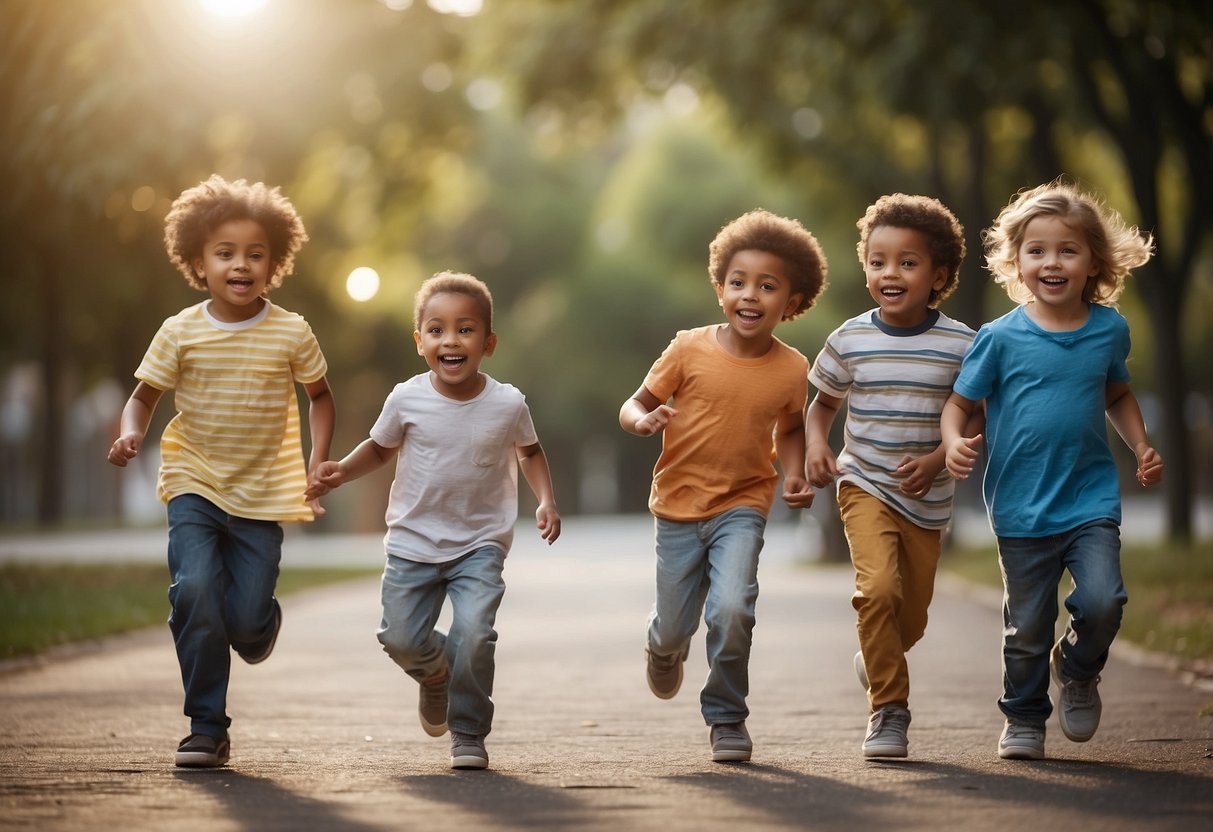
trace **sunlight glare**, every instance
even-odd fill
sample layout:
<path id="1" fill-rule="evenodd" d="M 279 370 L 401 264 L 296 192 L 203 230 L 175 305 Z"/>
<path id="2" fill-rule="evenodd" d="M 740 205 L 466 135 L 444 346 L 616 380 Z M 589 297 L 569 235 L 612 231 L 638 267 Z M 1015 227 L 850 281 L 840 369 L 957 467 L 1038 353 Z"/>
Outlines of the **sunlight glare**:
<path id="1" fill-rule="evenodd" d="M 346 284 L 346 290 L 351 299 L 357 302 L 366 302 L 373 298 L 378 292 L 380 285 L 380 279 L 378 273 L 372 268 L 363 266 L 355 268 L 349 275 Z"/>
<path id="2" fill-rule="evenodd" d="M 214 14 L 227 17 L 235 17 L 248 15 L 258 11 L 266 5 L 267 0 L 201 0 L 203 7 L 208 11 Z"/>

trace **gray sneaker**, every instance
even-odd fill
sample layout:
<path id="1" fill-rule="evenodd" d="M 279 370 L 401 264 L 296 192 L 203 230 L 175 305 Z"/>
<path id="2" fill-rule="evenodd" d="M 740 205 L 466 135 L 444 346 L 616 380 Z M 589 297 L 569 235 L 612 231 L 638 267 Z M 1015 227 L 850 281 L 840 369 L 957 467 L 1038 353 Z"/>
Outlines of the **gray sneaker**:
<path id="1" fill-rule="evenodd" d="M 424 681 L 420 683 L 420 687 L 418 711 L 421 725 L 426 734 L 435 737 L 442 736 L 448 729 L 447 721 L 448 701 L 449 673 L 445 673 L 441 678 L 433 681 Z"/>
<path id="2" fill-rule="evenodd" d="M 1056 644 L 1050 654 L 1050 669 L 1052 677 L 1060 689 L 1060 702 L 1057 710 L 1060 724 L 1065 736 L 1075 742 L 1085 742 L 1092 738 L 1096 731 L 1100 722 L 1102 706 L 1098 691 L 1099 675 L 1088 681 L 1080 681 L 1065 676 L 1063 670 L 1063 659 L 1060 649 L 1060 644 Z"/>
<path id="3" fill-rule="evenodd" d="M 1007 719 L 998 744 L 999 757 L 1005 759 L 1038 760 L 1044 758 L 1045 726 L 1017 722 Z"/>
<path id="4" fill-rule="evenodd" d="M 870 682 L 866 671 L 866 667 L 861 650 L 855 653 L 853 662 L 855 672 L 859 681 L 865 692 L 870 691 Z"/>
<path id="5" fill-rule="evenodd" d="M 735 723 L 711 725 L 710 738 L 712 753 L 713 762 L 741 762 L 750 760 L 753 746 L 744 721 Z"/>
<path id="6" fill-rule="evenodd" d="M 862 744 L 862 750 L 864 758 L 903 758 L 908 756 L 908 741 L 907 732 L 911 717 L 909 710 L 899 705 L 883 705 L 870 715 L 868 726 L 868 732 Z"/>
<path id="7" fill-rule="evenodd" d="M 676 654 L 661 656 L 646 648 L 646 678 L 650 689 L 654 695 L 661 699 L 666 700 L 673 698 L 679 690 L 683 680 L 683 666 L 685 659 L 684 655 Z"/>
<path id="8" fill-rule="evenodd" d="M 451 734 L 451 767 L 455 769 L 483 769 L 487 768 L 489 761 L 483 737 L 475 735 L 453 732 Z"/>

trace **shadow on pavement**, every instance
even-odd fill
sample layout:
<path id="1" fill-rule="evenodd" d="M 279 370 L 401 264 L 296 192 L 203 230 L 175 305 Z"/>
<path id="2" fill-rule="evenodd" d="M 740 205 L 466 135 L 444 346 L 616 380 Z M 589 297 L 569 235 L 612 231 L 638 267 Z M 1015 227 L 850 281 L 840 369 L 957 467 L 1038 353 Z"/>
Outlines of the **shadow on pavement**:
<path id="1" fill-rule="evenodd" d="M 879 792 L 773 765 L 748 763 L 744 764 L 723 764 L 720 771 L 671 776 L 668 780 L 733 801 L 740 815 L 754 819 L 765 815 L 770 821 L 779 822 L 791 828 L 802 828 L 809 821 L 813 828 L 862 830 L 881 828 L 888 814 L 880 808 L 881 796 Z"/>
<path id="2" fill-rule="evenodd" d="M 268 829 L 320 829 L 335 832 L 380 832 L 381 827 L 364 824 L 339 815 L 334 805 L 310 798 L 283 788 L 271 779 L 253 776 L 226 768 L 215 770 L 175 770 L 175 778 L 182 783 L 206 792 L 225 808 L 227 817 L 237 828 L 254 832 L 262 832 Z"/>
<path id="3" fill-rule="evenodd" d="M 509 827 L 522 829 L 549 828 L 574 828 L 591 820 L 594 808 L 573 798 L 564 789 L 536 785 L 500 772 L 486 770 L 453 772 L 449 774 L 409 776 L 398 778 L 412 796 L 449 805 L 453 809 L 481 816 L 487 828 Z"/>

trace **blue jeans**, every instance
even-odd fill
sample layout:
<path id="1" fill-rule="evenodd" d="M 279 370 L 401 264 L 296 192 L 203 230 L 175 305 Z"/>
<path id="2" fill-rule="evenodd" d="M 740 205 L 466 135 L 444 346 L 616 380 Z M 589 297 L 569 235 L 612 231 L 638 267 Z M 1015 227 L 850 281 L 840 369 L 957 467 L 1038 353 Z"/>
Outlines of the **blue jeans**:
<path id="1" fill-rule="evenodd" d="M 450 668 L 448 723 L 450 731 L 481 736 L 490 733 L 494 711 L 492 695 L 495 667 L 495 617 L 506 588 L 502 577 L 505 555 L 498 547 L 487 546 L 445 563 L 423 563 L 388 555 L 382 582 L 383 619 L 377 636 L 385 652 L 410 676 L 419 681 Z M 444 602 L 449 595 L 453 617 L 449 633 L 445 634 L 435 628 Z"/>
<path id="2" fill-rule="evenodd" d="M 745 720 L 749 713 L 746 703 L 749 688 L 748 669 L 758 592 L 757 570 L 767 517 L 752 508 L 735 508 L 703 521 L 679 522 L 656 518 L 656 601 L 648 621 L 648 649 L 659 656 L 679 655 L 684 660 L 702 614 L 707 627 L 706 644 L 709 673 L 700 694 L 701 711 L 707 725 L 724 724 Z"/>
<path id="3" fill-rule="evenodd" d="M 257 653 L 274 635 L 276 602 L 274 592 L 279 570 L 283 532 L 278 522 L 234 517 L 199 495 L 183 494 L 168 502 L 168 563 L 171 580 L 168 595 L 171 606 L 169 625 L 174 638 L 185 694 L 184 713 L 191 719 L 191 732 L 224 738 L 231 721 L 225 712 L 232 647 L 247 653 Z"/>
<path id="4" fill-rule="evenodd" d="M 1109 649 L 1118 631 L 1127 594 L 1121 577 L 1119 527 L 1110 520 L 1090 522 L 1064 533 L 1040 538 L 998 537 L 999 559 L 1004 582 L 1003 679 L 1004 691 L 998 706 L 1007 717 L 1030 724 L 1042 725 L 1053 711 L 1049 693 L 1049 654 L 1054 644 L 1058 607 L 1058 585 L 1065 570 L 1070 572 L 1072 587 L 1064 602 L 1070 617 L 1060 642 L 1065 676 L 1082 681 L 1094 679 L 1107 662 Z"/>

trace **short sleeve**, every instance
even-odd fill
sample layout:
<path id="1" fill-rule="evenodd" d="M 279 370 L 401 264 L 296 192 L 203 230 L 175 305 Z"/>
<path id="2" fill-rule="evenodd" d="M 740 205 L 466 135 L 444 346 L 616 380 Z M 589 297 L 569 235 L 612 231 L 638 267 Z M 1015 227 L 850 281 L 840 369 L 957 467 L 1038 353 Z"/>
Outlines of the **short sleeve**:
<path id="1" fill-rule="evenodd" d="M 293 379 L 303 384 L 308 384 L 319 380 L 327 374 L 327 364 L 319 345 L 310 326 L 305 322 L 303 326 L 303 332 L 298 344 L 295 354 L 291 359 L 291 368 Z"/>
<path id="2" fill-rule="evenodd" d="M 1112 354 L 1108 370 L 1108 378 L 1109 382 L 1127 383 L 1131 380 L 1127 362 L 1131 349 L 1131 338 L 1130 329 L 1126 320 L 1117 313 L 1116 322 L 1116 329 L 1114 337 Z"/>
<path id="3" fill-rule="evenodd" d="M 176 388 L 179 372 L 179 358 L 178 339 L 171 323 L 172 319 L 168 319 L 161 326 L 154 337 L 142 361 L 134 374 L 135 378 L 163 391 Z"/>
<path id="4" fill-rule="evenodd" d="M 683 341 L 688 335 L 684 332 L 679 332 L 652 366 L 645 378 L 644 385 L 659 401 L 666 402 L 681 386 L 685 374 L 682 364 Z"/>
<path id="5" fill-rule="evenodd" d="M 853 382 L 853 376 L 843 360 L 839 349 L 840 331 L 836 330 L 827 339 L 825 344 L 813 363 L 808 374 L 808 381 L 817 389 L 837 398 L 843 398 L 847 396 Z"/>
<path id="6" fill-rule="evenodd" d="M 953 386 L 954 393 L 973 401 L 985 399 L 993 393 L 993 384 L 996 377 L 997 361 L 996 340 L 992 329 L 987 325 L 980 328 L 969 349 L 962 360 L 961 368 Z"/>
<path id="7" fill-rule="evenodd" d="M 386 399 L 380 414 L 376 420 L 370 431 L 370 438 L 379 445 L 386 448 L 397 448 L 403 444 L 405 429 L 404 420 L 401 412 L 404 395 L 401 385 L 397 385 Z"/>

